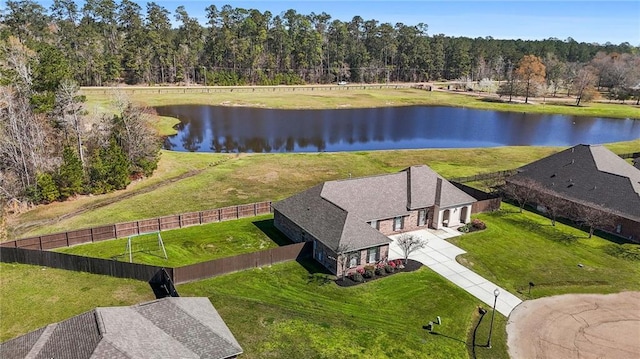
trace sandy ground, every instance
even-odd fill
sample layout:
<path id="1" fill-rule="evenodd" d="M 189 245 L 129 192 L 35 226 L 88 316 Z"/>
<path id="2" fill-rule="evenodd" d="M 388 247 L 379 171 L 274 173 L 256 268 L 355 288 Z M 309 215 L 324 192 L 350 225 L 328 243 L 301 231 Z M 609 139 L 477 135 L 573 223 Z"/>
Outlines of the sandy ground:
<path id="1" fill-rule="evenodd" d="M 619 294 L 599 295 L 589 294 L 563 295 L 526 301 L 516 307 L 510 315 L 507 327 L 509 354 L 514 359 L 561 359 L 614 358 L 618 359 L 631 358 L 636 359 L 640 358 L 640 292 L 624 292 Z"/>

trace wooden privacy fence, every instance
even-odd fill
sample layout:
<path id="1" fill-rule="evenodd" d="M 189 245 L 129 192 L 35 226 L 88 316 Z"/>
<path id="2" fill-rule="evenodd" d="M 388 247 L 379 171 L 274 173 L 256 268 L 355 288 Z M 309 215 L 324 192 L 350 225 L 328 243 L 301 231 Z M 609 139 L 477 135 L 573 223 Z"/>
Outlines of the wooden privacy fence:
<path id="1" fill-rule="evenodd" d="M 447 180 L 452 182 L 465 183 L 484 180 L 495 179 L 499 179 L 516 174 L 518 170 L 512 169 L 514 170 L 507 170 L 480 174 L 471 176 L 461 177 L 452 178 Z"/>
<path id="2" fill-rule="evenodd" d="M 499 209 L 502 199 L 500 195 L 496 194 L 487 193 L 483 191 L 477 189 L 457 182 L 450 182 L 455 186 L 469 195 L 475 198 L 477 201 L 472 204 L 472 208 L 471 212 L 472 214 L 495 211 Z"/>
<path id="3" fill-rule="evenodd" d="M 161 267 L 134 263 L 122 262 L 106 259 L 93 258 L 61 253 L 20 248 L 5 248 L 0 249 L 0 262 L 11 263 L 18 263 L 42 266 L 67 270 L 86 272 L 96 274 L 106 275 L 119 278 L 129 278 L 139 280 L 148 281 Z M 170 277 L 173 277 L 173 268 L 165 268 Z"/>
<path id="4" fill-rule="evenodd" d="M 255 216 L 263 214 L 271 213 L 271 201 L 262 202 L 189 213 L 115 224 L 73 231 L 44 235 L 0 243 L 0 247 L 12 247 L 41 250 L 46 250 L 74 245 L 83 243 L 94 242 L 110 239 L 126 237 L 139 234 L 168 230 L 209 223 Z"/>
<path id="5" fill-rule="evenodd" d="M 248 253 L 235 256 L 218 259 L 173 269 L 173 279 L 175 284 L 179 284 L 211 277 L 223 274 L 271 265 L 276 263 L 311 257 L 313 245 L 312 242 L 303 242 L 270 249 L 258 252 Z"/>
<path id="6" fill-rule="evenodd" d="M 27 264 L 110 276 L 120 278 L 129 278 L 138 280 L 147 281 L 160 269 L 164 268 L 174 283 L 179 284 L 243 270 L 267 266 L 282 262 L 311 257 L 313 246 L 312 242 L 303 242 L 251 253 L 228 257 L 176 268 L 164 267 L 124 262 L 114 260 L 86 257 L 63 253 L 22 248 L 5 247 L 0 250 L 0 262 Z"/>

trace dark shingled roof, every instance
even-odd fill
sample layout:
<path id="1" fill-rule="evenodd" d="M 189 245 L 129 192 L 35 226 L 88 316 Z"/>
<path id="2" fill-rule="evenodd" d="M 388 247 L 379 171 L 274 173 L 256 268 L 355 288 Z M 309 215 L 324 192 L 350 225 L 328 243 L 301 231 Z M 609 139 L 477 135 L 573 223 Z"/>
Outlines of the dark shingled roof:
<path id="1" fill-rule="evenodd" d="M 634 166 L 635 167 L 638 169 L 640 169 L 640 158 L 636 158 L 633 160 Z"/>
<path id="2" fill-rule="evenodd" d="M 426 166 L 413 166 L 397 173 L 352 179 L 326 182 L 274 204 L 274 208 L 328 247 L 337 252 L 356 250 L 389 243 L 389 239 L 366 223 L 371 221 L 409 215 L 409 211 L 434 206 L 435 200 L 437 178 L 442 179 L 442 194 L 440 207 L 444 208 L 473 203 L 475 199 L 457 188 Z"/>
<path id="3" fill-rule="evenodd" d="M 607 149 L 602 146 L 578 145 L 529 164 L 521 168 L 519 173 L 509 178 L 508 181 L 516 183 L 521 179 L 528 178 L 557 193 L 564 198 L 587 203 L 592 205 L 609 209 L 624 217 L 640 222 L 640 171 Z"/>
<path id="4" fill-rule="evenodd" d="M 170 297 L 129 307 L 98 308 L 59 323 L 53 324 L 4 343 L 0 344 L 0 358 L 23 358 L 28 356 L 34 358 L 124 358 L 227 358 L 234 357 L 242 353 L 242 349 L 207 298 Z"/>

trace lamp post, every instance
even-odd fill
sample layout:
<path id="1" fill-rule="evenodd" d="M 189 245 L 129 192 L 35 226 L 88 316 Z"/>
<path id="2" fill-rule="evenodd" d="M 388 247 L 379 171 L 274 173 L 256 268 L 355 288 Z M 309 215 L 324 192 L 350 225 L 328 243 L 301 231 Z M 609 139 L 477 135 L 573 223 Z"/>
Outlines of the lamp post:
<path id="1" fill-rule="evenodd" d="M 495 288 L 493 292 L 494 296 L 494 301 L 492 315 L 491 319 L 489 335 L 487 347 L 491 349 L 491 340 L 493 325 L 495 313 L 495 309 L 497 301 L 497 299 L 501 291 L 497 288 Z"/>

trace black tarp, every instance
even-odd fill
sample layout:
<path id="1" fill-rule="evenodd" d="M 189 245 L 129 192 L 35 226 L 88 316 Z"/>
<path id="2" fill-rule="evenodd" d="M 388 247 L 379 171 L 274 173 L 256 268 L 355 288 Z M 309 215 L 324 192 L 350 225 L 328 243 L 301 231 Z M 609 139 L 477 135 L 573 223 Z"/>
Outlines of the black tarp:
<path id="1" fill-rule="evenodd" d="M 155 274 L 148 282 L 152 289 L 157 299 L 168 297 L 180 297 L 174 286 L 170 277 L 164 268 L 158 270 Z"/>

